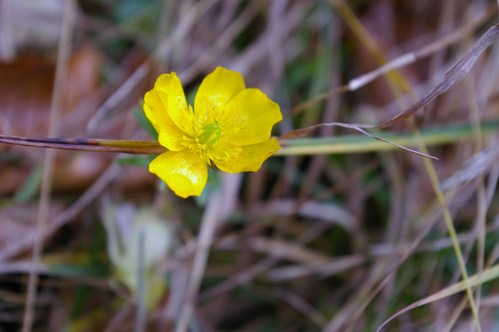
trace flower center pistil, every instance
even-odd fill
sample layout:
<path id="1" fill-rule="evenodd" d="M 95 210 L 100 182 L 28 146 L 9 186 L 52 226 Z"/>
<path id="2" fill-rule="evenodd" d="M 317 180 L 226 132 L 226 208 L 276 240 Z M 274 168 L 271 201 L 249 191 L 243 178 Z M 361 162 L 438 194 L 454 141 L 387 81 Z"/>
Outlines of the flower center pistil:
<path id="1" fill-rule="evenodd" d="M 216 143 L 220 138 L 221 136 L 221 128 L 217 121 L 215 121 L 203 126 L 201 133 L 196 137 L 199 139 L 199 144 L 206 145 L 212 145 Z"/>
<path id="2" fill-rule="evenodd" d="M 210 123 L 203 126 L 199 134 L 193 138 L 184 136 L 183 138 L 184 144 L 187 148 L 193 151 L 199 155 L 211 166 L 211 162 L 210 157 L 211 155 L 210 150 L 222 136 L 222 131 L 221 127 L 218 122 L 215 121 Z"/>

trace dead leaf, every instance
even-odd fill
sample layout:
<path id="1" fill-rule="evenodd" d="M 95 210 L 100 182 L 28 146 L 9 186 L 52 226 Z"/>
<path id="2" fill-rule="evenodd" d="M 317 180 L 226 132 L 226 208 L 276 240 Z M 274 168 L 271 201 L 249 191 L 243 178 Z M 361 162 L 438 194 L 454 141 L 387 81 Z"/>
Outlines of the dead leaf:
<path id="1" fill-rule="evenodd" d="M 38 54 L 24 54 L 11 63 L 0 63 L 0 130 L 2 134 L 35 137 L 45 137 L 47 133 L 55 70 L 55 60 L 49 56 L 45 57 Z M 85 130 L 81 123 L 86 123 L 97 107 L 99 101 L 95 93 L 98 87 L 101 56 L 92 44 L 88 43 L 82 45 L 74 51 L 69 61 L 68 70 L 69 82 L 64 92 L 63 116 L 60 120 L 61 136 L 83 136 Z M 16 163 L 0 160 L 0 179 L 10 179 L 0 182 L 0 193 L 5 194 L 16 190 L 30 171 L 34 163 L 40 162 L 44 151 L 37 149 L 28 149 L 20 147 L 9 147 L 2 145 L 0 149 L 2 153 L 9 153 L 16 156 Z M 78 160 L 78 167 L 74 168 L 72 159 L 78 156 L 74 153 L 59 153 L 56 165 L 61 168 L 55 173 L 61 175 L 61 170 L 65 170 L 64 175 L 73 183 L 75 178 L 88 177 L 88 171 L 81 175 L 75 171 L 85 169 Z M 109 162 L 109 157 L 102 156 L 93 156 L 99 160 L 90 161 L 88 169 L 95 169 L 94 178 L 100 174 L 105 166 L 102 160 Z M 65 182 L 64 178 L 58 178 L 57 182 L 61 186 L 67 188 L 72 187 Z M 91 165 L 101 164 L 98 169 Z M 72 170 L 71 175 L 66 172 Z"/>

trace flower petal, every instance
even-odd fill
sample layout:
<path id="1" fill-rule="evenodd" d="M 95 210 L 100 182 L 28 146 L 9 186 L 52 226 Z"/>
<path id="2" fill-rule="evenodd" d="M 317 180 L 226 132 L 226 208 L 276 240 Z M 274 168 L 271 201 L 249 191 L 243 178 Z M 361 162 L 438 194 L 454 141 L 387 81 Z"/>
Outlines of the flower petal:
<path id="1" fill-rule="evenodd" d="M 178 129 L 178 127 L 167 126 L 163 126 L 160 131 L 158 136 L 158 140 L 161 145 L 171 151 L 178 151 L 185 150 L 186 146 L 182 143 L 184 143 L 183 137 L 186 136 L 184 132 Z"/>
<path id="2" fill-rule="evenodd" d="M 245 89 L 229 102 L 224 109 L 223 114 L 216 120 L 221 124 L 224 138 L 236 145 L 250 145 L 264 142 L 270 138 L 272 128 L 274 124 L 282 120 L 282 115 L 278 104 L 269 99 L 260 89 Z"/>
<path id="3" fill-rule="evenodd" d="M 153 126 L 158 134 L 161 130 L 161 127 L 166 126 L 172 126 L 178 130 L 179 129 L 174 123 L 168 115 L 166 108 L 162 103 L 158 95 L 157 94 L 156 90 L 153 89 L 145 93 L 144 100 L 143 108 L 146 116 Z"/>
<path id="4" fill-rule="evenodd" d="M 236 146 L 227 144 L 223 145 L 217 145 L 212 155 L 212 159 L 218 168 L 225 172 L 232 173 L 246 172 L 250 171 L 255 172 L 261 167 L 262 163 L 274 153 L 280 149 L 280 145 L 277 139 L 272 138 L 264 142 L 256 144 L 243 146 Z"/>
<path id="5" fill-rule="evenodd" d="M 174 72 L 170 74 L 163 74 L 158 77 L 156 81 L 153 89 L 147 92 L 144 98 L 145 103 L 144 108 L 146 115 L 159 134 L 165 128 L 170 131 L 175 131 L 176 127 L 180 130 L 191 136 L 195 134 L 193 126 L 193 116 L 192 109 L 188 106 L 180 80 Z"/>
<path id="6" fill-rule="evenodd" d="M 152 161 L 149 166 L 149 171 L 155 174 L 159 177 L 179 196 L 185 198 L 189 196 L 199 196 L 206 184 L 208 172 L 206 163 L 196 154 L 188 150 L 178 152 L 174 152 L 168 151 L 161 154 Z"/>
<path id="7" fill-rule="evenodd" d="M 202 81 L 195 98 L 194 110 L 199 124 L 202 125 L 207 122 L 211 122 L 217 113 L 233 98 L 238 94 L 245 89 L 245 85 L 244 80 L 241 74 L 235 71 L 232 71 L 222 67 L 217 67 L 213 72 L 206 76 L 206 78 Z"/>
<path id="8" fill-rule="evenodd" d="M 168 150 L 177 151 L 181 150 L 185 148 L 181 143 L 186 133 L 175 124 L 168 114 L 165 108 L 161 102 L 155 90 L 151 90 L 145 94 L 145 101 L 143 108 L 146 116 L 154 127 L 158 134 L 158 140 L 160 144 L 168 149 Z"/>

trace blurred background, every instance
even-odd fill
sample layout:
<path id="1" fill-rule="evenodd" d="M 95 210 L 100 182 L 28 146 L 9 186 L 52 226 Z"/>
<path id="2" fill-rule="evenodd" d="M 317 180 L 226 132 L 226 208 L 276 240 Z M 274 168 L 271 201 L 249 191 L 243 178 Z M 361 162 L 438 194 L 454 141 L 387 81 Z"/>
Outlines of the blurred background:
<path id="1" fill-rule="evenodd" d="M 355 152 L 301 156 L 274 156 L 258 172 L 228 176 L 214 172 L 202 197 L 181 200 L 146 170 L 151 157 L 101 153 L 57 151 L 50 196 L 46 204 L 40 200 L 45 150 L 0 144 L 0 331 L 16 331 L 26 324 L 26 313 L 31 310 L 34 331 L 172 331 L 185 303 L 194 300 L 185 294 L 202 222 L 210 221 L 214 237 L 190 325 L 190 331 L 372 331 L 393 313 L 460 280 L 460 272 L 435 189 L 445 197 L 469 275 L 492 266 L 499 251 L 499 196 L 496 190 L 499 174 L 498 124 L 499 112 L 499 44 L 494 44 L 480 58 L 466 79 L 409 122 L 400 121 L 384 131 L 396 133 L 414 133 L 415 127 L 449 136 L 454 125 L 466 125 L 469 131 L 445 144 L 429 147 L 429 153 L 440 159 L 428 166 L 422 158 L 402 150 Z M 284 119 L 275 129 L 274 135 L 324 122 L 381 123 L 402 111 L 442 79 L 446 70 L 490 27 L 497 23 L 498 3 L 492 0 L 416 1 L 378 0 L 253 0 L 130 0 L 30 1 L 0 0 L 0 134 L 43 138 L 55 132 L 58 137 L 151 140 L 142 113 L 142 97 L 160 73 L 176 71 L 191 102 L 203 77 L 219 65 L 242 73 L 248 87 L 258 87 L 280 105 Z M 464 293 L 458 293 L 407 312 L 388 324 L 386 331 L 454 330 L 467 332 L 473 328 L 473 318 Z M 333 93 L 336 89 L 402 55 L 420 51 L 431 44 L 435 48 L 419 60 L 352 92 Z M 485 332 L 499 327 L 499 284 L 493 280 L 476 291 L 480 322 Z M 40 257 L 33 256 L 40 204 L 47 205 L 46 220 L 42 220 L 43 250 Z M 30 272 L 38 272 L 35 305 L 26 306 Z M 347 129 L 323 127 L 314 136 L 354 135 Z M 206 212 L 215 208 L 210 196 L 218 190 L 224 203 L 214 218 Z M 313 99 L 332 90 L 328 98 Z M 406 144 L 415 147 L 415 138 Z M 61 112 L 51 110 L 56 103 Z"/>

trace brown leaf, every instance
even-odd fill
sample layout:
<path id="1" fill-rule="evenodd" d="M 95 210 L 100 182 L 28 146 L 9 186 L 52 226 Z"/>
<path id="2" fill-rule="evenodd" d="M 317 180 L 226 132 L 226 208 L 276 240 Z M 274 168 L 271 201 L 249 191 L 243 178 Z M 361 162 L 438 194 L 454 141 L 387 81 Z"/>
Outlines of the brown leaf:
<path id="1" fill-rule="evenodd" d="M 35 137 L 47 137 L 55 69 L 55 59 L 37 54 L 23 54 L 11 63 L 0 63 L 0 130 L 1 134 Z M 101 59 L 100 55 L 91 44 L 82 44 L 71 56 L 68 65 L 69 82 L 64 91 L 64 105 L 60 124 L 62 136 L 81 136 L 85 133 L 82 123 L 86 123 L 95 111 L 98 100 L 93 96 L 98 87 L 99 66 Z M 4 160 L 0 161 L 0 178 L 9 178 L 9 181 L 0 181 L 0 193 L 7 193 L 16 190 L 30 171 L 34 160 L 40 161 L 43 151 L 39 149 L 28 149 L 16 147 L 8 147 L 1 145 L 0 151 L 14 155 L 17 162 L 12 162 Z M 64 168 L 77 154 L 60 153 L 56 165 Z M 72 174 L 72 178 L 78 178 L 78 174 Z M 101 160 L 104 156 L 95 156 Z M 95 177 L 100 173 L 96 172 Z"/>

